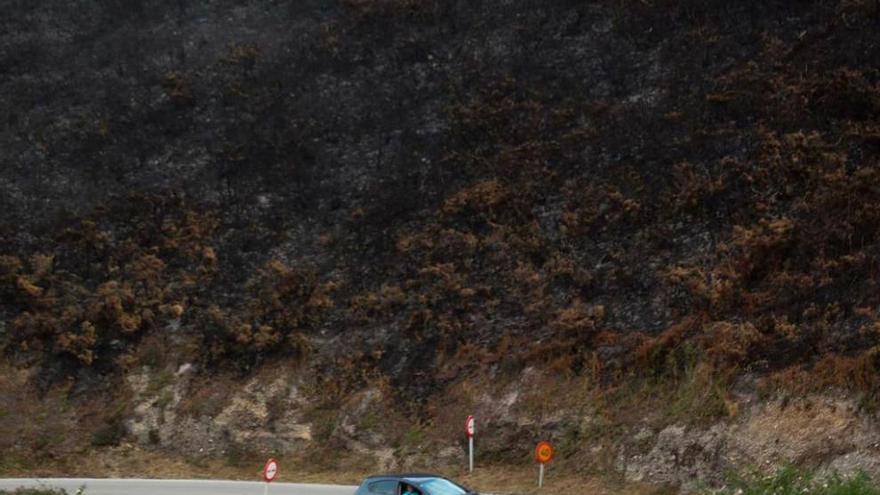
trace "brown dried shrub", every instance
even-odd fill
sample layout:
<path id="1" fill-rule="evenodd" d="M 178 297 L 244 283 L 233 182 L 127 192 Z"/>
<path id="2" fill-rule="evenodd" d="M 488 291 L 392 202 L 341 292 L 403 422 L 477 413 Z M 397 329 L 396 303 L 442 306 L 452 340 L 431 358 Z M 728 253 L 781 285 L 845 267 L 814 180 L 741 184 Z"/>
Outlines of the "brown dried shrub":
<path id="1" fill-rule="evenodd" d="M 875 346 L 855 356 L 843 356 L 831 354 L 823 357 L 816 365 L 813 372 L 823 386 L 831 386 L 842 387 L 860 391 L 877 390 L 880 385 L 880 347 Z"/>
<path id="2" fill-rule="evenodd" d="M 603 232 L 618 225 L 626 224 L 631 227 L 635 224 L 642 209 L 642 205 L 638 199 L 624 195 L 617 187 L 610 185 L 595 186 L 590 184 L 582 188 L 573 183 L 567 185 L 565 189 L 568 201 L 561 218 L 562 228 L 562 233 L 569 236 L 580 236 L 591 233 Z"/>
<path id="3" fill-rule="evenodd" d="M 70 331 L 65 332 L 58 336 L 57 343 L 61 349 L 73 355 L 81 362 L 87 366 L 91 365 L 94 360 L 94 348 L 97 343 L 97 332 L 94 326 L 89 321 L 84 321 L 80 326 L 79 332 L 75 333 Z"/>
<path id="4" fill-rule="evenodd" d="M 568 307 L 557 312 L 556 316 L 551 323 L 551 327 L 562 334 L 569 334 L 582 335 L 586 332 L 591 332 L 595 330 L 599 322 L 604 318 L 605 312 L 605 307 L 600 305 L 592 306 L 588 306 L 579 299 L 575 299 Z"/>
<path id="5" fill-rule="evenodd" d="M 811 105 L 819 112 L 841 118 L 861 120 L 877 114 L 880 110 L 880 86 L 869 81 L 863 71 L 846 67 L 841 67 L 811 84 L 809 99 Z"/>
<path id="6" fill-rule="evenodd" d="M 644 370 L 655 370 L 663 367 L 668 354 L 694 336 L 698 335 L 706 323 L 706 315 L 699 313 L 687 316 L 679 322 L 671 326 L 656 337 L 646 337 L 637 346 L 634 353 L 635 365 Z"/>
<path id="7" fill-rule="evenodd" d="M 194 100 L 192 92 L 192 86 L 189 80 L 184 76 L 176 72 L 169 72 L 163 79 L 161 85 L 170 101 L 177 105 L 184 106 L 192 104 Z"/>
<path id="8" fill-rule="evenodd" d="M 712 176 L 708 170 L 699 170 L 692 164 L 685 161 L 675 166 L 673 174 L 673 182 L 668 201 L 675 210 L 686 211 L 702 206 L 707 200 L 723 192 L 726 187 L 723 176 Z"/>
<path id="9" fill-rule="evenodd" d="M 37 279 L 41 279 L 49 275 L 53 269 L 54 257 L 53 255 L 39 254 L 40 253 L 32 255 L 31 262 L 32 276 Z"/>
<path id="10" fill-rule="evenodd" d="M 708 325 L 698 341 L 708 363 L 716 370 L 729 370 L 739 368 L 755 359 L 755 352 L 768 342 L 768 338 L 750 323 L 736 323 L 721 321 Z"/>
<path id="11" fill-rule="evenodd" d="M 0 281 L 8 282 L 14 279 L 23 268 L 23 264 L 18 257 L 14 256 L 2 255 L 4 256 L 0 256 Z"/>
<path id="12" fill-rule="evenodd" d="M 462 190 L 448 198 L 444 203 L 441 210 L 444 214 L 449 216 L 456 215 L 463 213 L 476 214 L 480 213 L 485 214 L 490 214 L 497 208 L 502 206 L 508 194 L 502 184 L 496 179 L 492 179 L 481 182 Z"/>
<path id="13" fill-rule="evenodd" d="M 378 316 L 387 316 L 395 309 L 400 308 L 406 301 L 406 296 L 402 289 L 396 285 L 383 284 L 378 293 L 374 292 L 366 292 L 353 296 L 350 303 L 350 309 L 360 321 L 367 321 Z"/>
<path id="14" fill-rule="evenodd" d="M 32 300 L 38 299 L 43 295 L 44 289 L 36 285 L 31 276 L 21 275 L 16 278 L 16 285 L 21 294 Z"/>
<path id="15" fill-rule="evenodd" d="M 827 391 L 829 387 L 856 392 L 875 393 L 880 385 L 880 347 L 874 346 L 863 352 L 855 355 L 828 354 L 820 357 L 814 366 L 799 364 L 774 372 L 763 378 L 760 384 L 760 390 L 766 394 L 782 390 L 796 394 L 803 394 Z"/>

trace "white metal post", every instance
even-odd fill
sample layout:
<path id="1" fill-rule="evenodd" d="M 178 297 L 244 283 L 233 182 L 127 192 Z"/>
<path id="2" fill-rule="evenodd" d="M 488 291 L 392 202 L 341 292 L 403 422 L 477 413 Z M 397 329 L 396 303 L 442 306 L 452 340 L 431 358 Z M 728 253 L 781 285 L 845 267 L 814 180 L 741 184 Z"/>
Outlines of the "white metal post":
<path id="1" fill-rule="evenodd" d="M 268 495 L 268 491 L 269 485 L 271 483 L 265 482 L 264 485 L 265 485 L 264 490 L 264 495 Z"/>
<path id="2" fill-rule="evenodd" d="M 538 487 L 541 488 L 543 487 L 544 469 L 544 464 L 540 462 L 539 467 L 539 474 Z"/>
<path id="3" fill-rule="evenodd" d="M 469 471 L 472 473 L 474 469 L 474 439 L 472 435 L 470 438 L 469 436 Z"/>

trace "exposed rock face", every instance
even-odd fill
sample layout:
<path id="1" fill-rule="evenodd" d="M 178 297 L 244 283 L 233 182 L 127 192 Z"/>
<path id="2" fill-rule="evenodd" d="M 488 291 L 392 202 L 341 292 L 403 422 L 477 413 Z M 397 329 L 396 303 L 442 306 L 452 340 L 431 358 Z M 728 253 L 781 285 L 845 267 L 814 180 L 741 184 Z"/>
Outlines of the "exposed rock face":
<path id="1" fill-rule="evenodd" d="M 603 444 L 601 430 L 601 419 L 577 410 L 561 408 L 539 416 L 520 399 L 547 385 L 537 370 L 528 370 L 517 383 L 516 391 L 501 386 L 497 396 L 485 396 L 473 408 L 480 419 L 477 446 L 478 459 L 518 463 L 538 438 L 551 438 L 558 448 L 590 450 L 581 460 L 595 469 L 613 459 L 613 468 L 630 481 L 659 483 L 679 486 L 686 492 L 724 484 L 730 471 L 748 469 L 770 472 L 784 465 L 805 465 L 824 473 L 880 475 L 880 429 L 872 416 L 861 411 L 856 403 L 840 396 L 812 395 L 797 399 L 776 399 L 764 402 L 744 401 L 737 417 L 707 425 L 675 424 L 656 430 L 649 426 L 633 425 L 618 434 L 618 442 Z M 314 423 L 304 421 L 303 414 L 309 405 L 298 392 L 303 383 L 293 384 L 289 377 L 248 380 L 226 397 L 214 417 L 194 417 L 178 414 L 181 396 L 191 392 L 191 383 L 184 376 L 148 397 L 149 374 L 140 372 L 129 374 L 128 381 L 136 398 L 133 416 L 126 425 L 132 438 L 145 446 L 155 445 L 199 456 L 222 455 L 231 449 L 243 447 L 282 454 L 314 449 L 324 441 L 373 461 L 377 471 L 460 467 L 466 458 L 466 443 L 413 430 L 399 445 L 393 445 L 386 433 L 398 423 L 383 402 L 388 399 L 381 388 L 369 388 L 352 395 L 341 407 L 331 431 L 315 439 Z M 575 444 L 571 444 L 572 430 L 577 432 Z"/>
<path id="2" fill-rule="evenodd" d="M 783 462 L 795 464 L 832 462 L 842 455 L 856 450 L 869 451 L 875 449 L 878 444 L 878 430 L 869 417 L 858 413 L 859 407 L 853 401 L 821 397 L 798 400 L 789 403 L 773 402 L 760 406 L 750 416 L 748 420 L 734 431 L 731 438 L 733 450 L 741 455 L 748 462 L 756 465 Z"/>
<path id="3" fill-rule="evenodd" d="M 719 476 L 727 465 L 722 462 L 721 457 L 725 451 L 724 443 L 726 432 L 723 426 L 718 425 L 707 431 L 688 431 L 684 426 L 671 426 L 664 429 L 656 435 L 656 442 L 647 454 L 627 457 L 625 449 L 618 460 L 620 468 L 628 479 L 635 481 L 655 480 L 659 482 L 681 485 L 686 489 L 698 484 L 713 481 L 717 482 Z M 646 441 L 646 437 L 636 434 L 634 441 Z"/>
<path id="4" fill-rule="evenodd" d="M 156 446 L 198 456 L 219 456 L 234 448 L 256 449 L 282 453 L 294 451 L 313 440 L 311 424 L 302 419 L 302 401 L 298 400 L 296 388 L 289 378 L 283 376 L 268 380 L 264 377 L 254 378 L 245 383 L 238 389 L 232 390 L 222 398 L 219 410 L 212 415 L 194 415 L 181 412 L 181 401 L 194 391 L 193 383 L 185 377 L 179 377 L 157 390 L 150 390 L 150 373 L 146 370 L 128 375 L 127 380 L 134 394 L 133 414 L 126 424 L 131 437 L 144 446 Z"/>
<path id="5" fill-rule="evenodd" d="M 802 465 L 811 466 L 827 473 L 853 474 L 861 471 L 873 476 L 879 476 L 877 456 L 880 451 L 880 429 L 870 415 L 860 414 L 855 402 L 828 396 L 812 396 L 790 401 L 776 400 L 747 409 L 739 419 L 705 428 L 671 425 L 656 434 L 644 430 L 633 436 L 629 446 L 622 447 L 617 466 L 632 481 L 654 480 L 679 485 L 688 490 L 711 484 L 723 484 L 727 472 L 747 467 L 769 472 L 785 465 Z M 650 449 L 644 453 L 638 453 L 641 447 Z"/>

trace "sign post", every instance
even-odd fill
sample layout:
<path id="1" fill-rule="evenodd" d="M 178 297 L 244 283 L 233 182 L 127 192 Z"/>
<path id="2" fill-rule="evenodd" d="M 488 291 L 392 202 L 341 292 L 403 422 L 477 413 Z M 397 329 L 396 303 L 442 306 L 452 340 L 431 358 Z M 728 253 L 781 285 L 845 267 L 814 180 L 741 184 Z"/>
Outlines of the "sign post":
<path id="1" fill-rule="evenodd" d="M 267 495 L 268 493 L 269 484 L 275 479 L 278 473 L 278 464 L 276 460 L 269 458 L 264 466 L 263 473 L 263 478 L 265 482 L 264 495 Z"/>
<path id="2" fill-rule="evenodd" d="M 544 466 L 552 460 L 554 455 L 554 447 L 548 442 L 542 441 L 537 444 L 535 451 L 535 459 L 539 464 L 539 470 L 538 487 L 543 488 Z"/>
<path id="3" fill-rule="evenodd" d="M 465 430 L 468 437 L 469 443 L 469 472 L 473 473 L 474 465 L 474 447 L 475 425 L 475 420 L 474 416 L 468 415 L 466 420 L 466 426 Z"/>

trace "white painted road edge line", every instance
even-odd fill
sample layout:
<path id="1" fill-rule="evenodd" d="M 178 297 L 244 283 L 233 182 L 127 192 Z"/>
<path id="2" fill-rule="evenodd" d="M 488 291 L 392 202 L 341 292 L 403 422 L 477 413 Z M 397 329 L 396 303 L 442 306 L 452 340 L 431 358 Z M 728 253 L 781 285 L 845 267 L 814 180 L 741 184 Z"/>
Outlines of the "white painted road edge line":
<path id="1" fill-rule="evenodd" d="M 229 484 L 257 484 L 261 485 L 265 482 L 259 481 L 231 480 L 213 479 L 161 479 L 139 478 L 67 478 L 45 477 L 33 477 L 29 478 L 0 478 L 0 484 L 24 482 L 28 483 L 60 481 L 75 483 L 80 482 L 114 482 L 137 483 L 177 483 L 210 484 L 220 483 Z M 345 485 L 287 482 L 273 482 L 271 486 L 297 486 L 323 488 L 357 488 L 357 485 Z"/>

